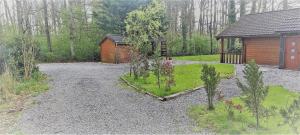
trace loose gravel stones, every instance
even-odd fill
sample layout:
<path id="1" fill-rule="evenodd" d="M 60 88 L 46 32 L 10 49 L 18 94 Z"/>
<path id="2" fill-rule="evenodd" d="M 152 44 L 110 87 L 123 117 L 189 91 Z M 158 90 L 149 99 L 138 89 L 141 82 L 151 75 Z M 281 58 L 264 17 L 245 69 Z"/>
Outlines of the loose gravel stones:
<path id="1" fill-rule="evenodd" d="M 193 92 L 165 102 L 160 101 L 147 95 L 137 92 L 129 87 L 125 86 L 119 79 L 122 74 L 128 72 L 128 65 L 124 64 L 115 65 L 113 64 L 89 63 L 57 63 L 55 64 L 40 64 L 40 70 L 49 75 L 51 88 L 48 92 L 36 97 L 36 103 L 33 107 L 26 109 L 22 115 L 18 125 L 22 133 L 29 134 L 37 133 L 41 134 L 64 133 L 88 134 L 99 133 L 140 133 L 145 134 L 160 133 L 193 133 L 194 124 L 187 116 L 187 110 L 191 105 L 202 104 L 206 104 L 206 94 L 204 89 Z M 299 90 L 299 72 L 271 69 L 267 68 L 268 70 L 264 71 L 266 80 L 268 84 L 274 83 L 283 85 L 294 90 Z M 222 80 L 218 89 L 222 90 L 227 99 L 228 98 L 241 94 L 236 85 L 236 78 L 231 79 Z M 243 66 L 237 65 L 237 76 L 242 78 L 242 70 Z"/>

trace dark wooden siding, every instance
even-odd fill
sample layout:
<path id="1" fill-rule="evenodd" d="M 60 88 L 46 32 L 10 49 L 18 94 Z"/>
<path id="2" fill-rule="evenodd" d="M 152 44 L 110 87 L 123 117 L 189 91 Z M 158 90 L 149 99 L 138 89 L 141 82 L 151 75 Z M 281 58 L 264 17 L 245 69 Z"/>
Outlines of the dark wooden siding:
<path id="1" fill-rule="evenodd" d="M 279 63 L 279 46 L 280 42 L 279 38 L 245 38 L 246 52 L 246 60 L 247 62 L 253 59 L 255 60 L 257 64 L 268 65 L 278 65 Z"/>

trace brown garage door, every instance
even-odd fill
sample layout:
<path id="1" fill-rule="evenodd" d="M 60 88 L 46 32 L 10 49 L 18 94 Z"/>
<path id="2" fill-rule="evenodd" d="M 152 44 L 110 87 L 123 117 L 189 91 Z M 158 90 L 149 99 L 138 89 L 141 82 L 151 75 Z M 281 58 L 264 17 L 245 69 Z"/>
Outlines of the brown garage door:
<path id="1" fill-rule="evenodd" d="M 257 64 L 268 65 L 278 65 L 279 63 L 279 47 L 280 42 L 279 38 L 247 38 L 243 41 L 245 41 L 246 49 L 246 60 L 247 62 L 253 59 L 254 60 L 255 60 Z"/>

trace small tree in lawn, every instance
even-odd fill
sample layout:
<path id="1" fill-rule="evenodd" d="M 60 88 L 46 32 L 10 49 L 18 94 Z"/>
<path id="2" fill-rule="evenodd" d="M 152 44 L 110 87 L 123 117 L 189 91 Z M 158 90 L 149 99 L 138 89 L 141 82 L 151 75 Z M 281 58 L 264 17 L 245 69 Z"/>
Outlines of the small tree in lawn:
<path id="1" fill-rule="evenodd" d="M 215 67 L 213 66 L 209 66 L 205 64 L 206 65 L 203 65 L 202 73 L 201 78 L 204 82 L 204 86 L 206 90 L 208 102 L 208 108 L 209 110 L 213 110 L 214 109 L 213 102 L 214 97 L 216 93 L 216 89 L 218 84 L 220 81 L 220 74 L 216 72 Z"/>
<path id="2" fill-rule="evenodd" d="M 163 37 L 165 30 L 165 26 L 164 20 L 166 20 L 165 9 L 164 5 L 161 0 L 152 0 L 146 7 L 142 7 L 129 13 L 125 20 L 126 28 L 126 41 L 130 43 L 132 52 L 130 50 L 131 61 L 131 65 L 135 79 L 141 76 L 145 79 L 149 76 L 149 61 L 148 54 L 152 52 L 152 48 L 151 41 L 158 41 L 159 37 Z M 136 55 L 137 51 L 139 55 Z"/>
<path id="3" fill-rule="evenodd" d="M 160 56 L 160 51 L 158 47 L 157 47 L 154 53 L 153 58 L 153 65 L 152 63 L 154 75 L 156 76 L 158 88 L 162 87 L 161 86 L 161 81 L 162 65 L 162 58 Z"/>
<path id="4" fill-rule="evenodd" d="M 265 87 L 263 81 L 263 76 L 261 71 L 259 71 L 259 68 L 255 61 L 251 61 L 250 63 L 246 65 L 245 69 L 243 70 L 245 82 L 245 84 L 244 84 L 238 79 L 237 78 L 237 83 L 238 87 L 242 90 L 242 95 L 244 95 L 244 97 L 242 99 L 247 107 L 249 108 L 255 117 L 256 119 L 256 126 L 258 129 L 259 125 L 259 119 L 263 114 L 264 110 L 262 105 L 262 101 L 264 100 L 268 93 L 268 87 Z"/>
<path id="5" fill-rule="evenodd" d="M 172 60 L 170 59 L 166 60 L 163 63 L 163 74 L 165 77 L 166 88 L 164 89 L 167 91 L 169 91 L 173 85 L 175 85 L 174 69 L 174 67 L 172 63 Z"/>

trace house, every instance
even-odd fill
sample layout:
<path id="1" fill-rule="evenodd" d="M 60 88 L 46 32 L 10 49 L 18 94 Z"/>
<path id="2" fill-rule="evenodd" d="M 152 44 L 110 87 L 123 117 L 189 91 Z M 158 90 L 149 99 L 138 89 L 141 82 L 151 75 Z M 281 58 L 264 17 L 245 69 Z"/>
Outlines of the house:
<path id="1" fill-rule="evenodd" d="M 120 35 L 108 35 L 100 42 L 99 47 L 100 45 L 100 58 L 103 63 L 117 63 L 115 64 L 122 63 L 126 63 L 130 61 L 130 57 L 129 52 L 130 51 L 129 44 L 124 41 L 124 37 Z M 163 39 L 159 39 L 157 42 L 153 41 L 152 44 L 152 52 L 148 54 L 151 55 L 152 55 L 154 51 L 158 44 L 160 45 L 161 49 L 161 56 L 167 56 L 167 48 L 166 41 Z"/>
<path id="2" fill-rule="evenodd" d="M 259 64 L 264 65 L 273 65 L 277 66 L 281 69 L 285 69 L 300 70 L 300 8 L 295 9 L 266 12 L 262 13 L 245 15 L 240 18 L 241 19 L 224 30 L 216 36 L 217 40 L 221 40 L 221 63 L 245 63 L 253 59 Z M 234 54 L 227 52 L 224 47 L 224 40 L 229 38 L 240 38 L 242 45 L 242 53 L 238 54 Z"/>
<path id="3" fill-rule="evenodd" d="M 119 35 L 108 35 L 100 42 L 99 47 L 100 45 L 100 58 L 103 63 L 125 63 L 129 62 L 130 57 L 129 54 L 129 48 L 128 44 L 124 41 L 124 37 Z"/>

